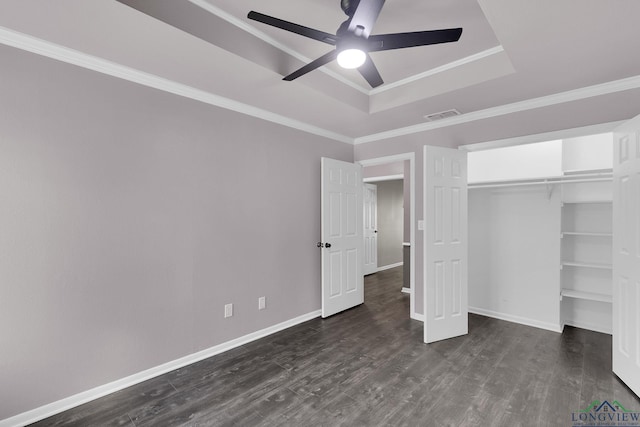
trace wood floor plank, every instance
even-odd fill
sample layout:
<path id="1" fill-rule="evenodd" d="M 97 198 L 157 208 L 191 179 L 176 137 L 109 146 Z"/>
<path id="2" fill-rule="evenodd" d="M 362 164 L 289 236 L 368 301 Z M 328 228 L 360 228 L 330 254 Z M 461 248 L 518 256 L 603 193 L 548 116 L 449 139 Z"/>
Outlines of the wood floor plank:
<path id="1" fill-rule="evenodd" d="M 617 399 L 628 408 L 640 411 L 640 401 L 611 371 L 611 336 L 569 327 L 561 334 L 470 314 L 468 335 L 427 345 L 422 342 L 422 323 L 409 319 L 409 295 L 401 293 L 403 270 L 399 267 L 365 277 L 365 304 L 326 319 L 315 319 L 54 416 L 35 424 L 39 426 L 259 426 L 492 426 L 569 425 L 571 413 L 583 408 L 593 400 Z"/>

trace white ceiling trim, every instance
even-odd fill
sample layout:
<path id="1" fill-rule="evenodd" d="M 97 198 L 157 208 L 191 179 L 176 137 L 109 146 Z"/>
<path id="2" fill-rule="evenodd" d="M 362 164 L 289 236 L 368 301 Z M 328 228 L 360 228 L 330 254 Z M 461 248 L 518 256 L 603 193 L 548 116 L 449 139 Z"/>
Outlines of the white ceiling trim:
<path id="1" fill-rule="evenodd" d="M 190 0 L 188 1 L 208 12 L 213 14 L 235 26 L 292 56 L 305 63 L 309 63 L 313 60 L 309 58 L 283 44 L 261 31 L 221 9 L 209 3 L 205 0 Z M 326 67 L 322 67 L 318 69 L 337 80 L 355 89 L 364 94 L 369 95 L 369 90 L 368 90 Z"/>
<path id="2" fill-rule="evenodd" d="M 631 77 L 559 93 L 489 108 L 464 114 L 434 122 L 424 123 L 382 132 L 361 137 L 355 138 L 355 144 L 360 144 L 383 140 L 432 130 L 509 114 L 555 105 L 618 92 L 640 88 L 640 75 Z"/>
<path id="3" fill-rule="evenodd" d="M 640 88 L 640 75 L 605 83 L 481 110 L 442 120 L 400 128 L 355 138 L 350 137 L 275 113 L 164 78 L 66 47 L 0 26 L 0 43 L 9 46 L 132 82 L 229 110 L 337 141 L 350 144 L 361 144 L 403 136 L 514 113 L 618 92 Z"/>
<path id="4" fill-rule="evenodd" d="M 502 52 L 504 51 L 503 47 L 500 45 L 495 47 L 491 48 L 452 62 L 403 79 L 392 83 L 386 84 L 377 88 L 372 89 L 369 93 L 373 95 L 411 83 L 452 69 L 458 67 L 471 63 Z"/>
<path id="5" fill-rule="evenodd" d="M 104 59 L 9 29 L 0 26 L 0 43 L 9 46 L 101 73 L 191 99 L 281 125 L 344 143 L 353 144 L 354 139 L 307 123 L 296 120 L 256 107 L 167 79 Z"/>

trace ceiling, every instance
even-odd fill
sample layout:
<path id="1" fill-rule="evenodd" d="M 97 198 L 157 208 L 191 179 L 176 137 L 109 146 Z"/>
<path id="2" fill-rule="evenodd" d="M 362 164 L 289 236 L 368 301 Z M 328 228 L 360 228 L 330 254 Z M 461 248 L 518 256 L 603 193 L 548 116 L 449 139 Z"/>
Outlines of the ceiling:
<path id="1" fill-rule="evenodd" d="M 358 73 L 331 64 L 291 82 L 283 82 L 281 77 L 331 50 L 330 46 L 247 19 L 246 14 L 252 10 L 331 33 L 346 19 L 336 0 L 59 0 L 4 0 L 0 4 L 0 43 L 74 64 L 346 142 L 365 143 L 436 130 L 441 138 L 463 126 L 465 138 L 454 140 L 453 145 L 552 131 L 576 126 L 624 120 L 640 114 L 640 28 L 637 24 L 640 8 L 638 0 L 388 0 L 374 28 L 373 34 L 464 27 L 460 42 L 375 53 L 371 54 L 386 84 L 372 90 Z M 452 109 L 458 110 L 462 115 L 430 123 L 424 116 Z"/>

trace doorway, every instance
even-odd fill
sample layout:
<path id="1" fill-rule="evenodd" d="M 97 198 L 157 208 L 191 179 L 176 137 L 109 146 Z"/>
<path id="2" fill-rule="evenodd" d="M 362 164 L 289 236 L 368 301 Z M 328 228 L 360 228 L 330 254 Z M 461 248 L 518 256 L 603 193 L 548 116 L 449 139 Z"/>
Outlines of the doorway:
<path id="1" fill-rule="evenodd" d="M 364 182 L 386 186 L 392 181 L 401 182 L 406 196 L 403 203 L 405 212 L 408 211 L 408 215 L 403 215 L 403 224 L 406 229 L 403 233 L 402 244 L 403 259 L 402 263 L 393 263 L 385 265 L 379 267 L 397 268 L 402 265 L 404 277 L 408 279 L 403 281 L 403 292 L 409 293 L 410 303 L 410 318 L 417 319 L 415 311 L 415 217 L 415 153 L 406 153 L 396 155 L 358 161 L 357 163 L 365 168 L 378 170 L 371 176 L 365 177 Z M 403 165 L 400 170 L 398 164 Z M 406 251 L 407 256 L 403 256 Z"/>

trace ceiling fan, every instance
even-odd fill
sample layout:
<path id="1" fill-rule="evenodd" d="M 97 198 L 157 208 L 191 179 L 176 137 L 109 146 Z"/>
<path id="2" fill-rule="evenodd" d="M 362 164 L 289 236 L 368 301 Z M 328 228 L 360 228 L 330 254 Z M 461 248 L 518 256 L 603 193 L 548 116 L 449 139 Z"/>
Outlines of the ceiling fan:
<path id="1" fill-rule="evenodd" d="M 249 13 L 247 18 L 335 46 L 335 49 L 288 75 L 282 80 L 291 81 L 336 59 L 339 65 L 344 68 L 353 69 L 357 68 L 360 73 L 373 88 L 382 85 L 383 81 L 369 54 L 373 52 L 444 43 L 454 42 L 458 41 L 462 33 L 462 28 L 436 30 L 376 35 L 371 35 L 371 31 L 386 0 L 341 0 L 341 8 L 349 18 L 340 25 L 335 35 L 303 26 L 253 11 Z"/>

